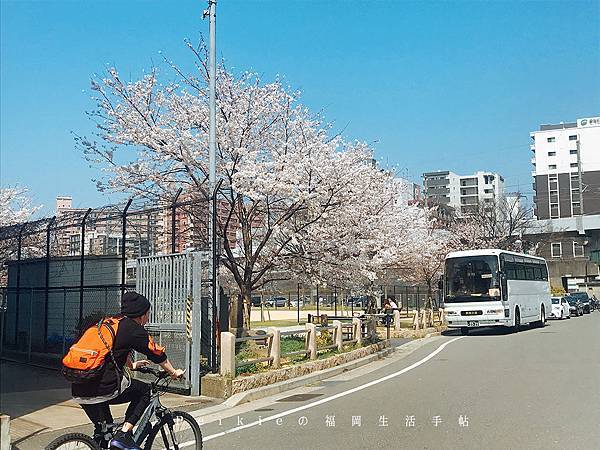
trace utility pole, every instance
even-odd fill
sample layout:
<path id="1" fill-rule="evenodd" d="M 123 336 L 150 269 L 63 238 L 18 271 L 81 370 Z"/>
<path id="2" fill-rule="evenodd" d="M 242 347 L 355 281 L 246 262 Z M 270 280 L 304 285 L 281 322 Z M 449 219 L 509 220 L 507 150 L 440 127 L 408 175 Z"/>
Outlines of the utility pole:
<path id="1" fill-rule="evenodd" d="M 205 18 L 208 14 L 209 22 L 209 118 L 209 142 L 208 195 L 209 209 L 208 238 L 209 272 L 211 279 L 211 307 L 212 312 L 211 341 L 211 351 L 210 364 L 214 372 L 217 366 L 216 355 L 216 324 L 218 303 L 217 299 L 218 291 L 218 266 L 219 256 L 217 252 L 217 235 L 216 231 L 217 223 L 217 191 L 218 187 L 216 183 L 216 4 L 216 0 L 208 0 L 208 9 L 204 13 Z"/>

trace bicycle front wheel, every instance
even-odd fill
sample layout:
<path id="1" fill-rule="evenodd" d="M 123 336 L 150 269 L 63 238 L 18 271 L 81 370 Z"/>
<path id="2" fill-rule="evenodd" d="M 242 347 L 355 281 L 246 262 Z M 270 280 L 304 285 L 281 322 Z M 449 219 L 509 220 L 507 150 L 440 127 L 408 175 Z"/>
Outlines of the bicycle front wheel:
<path id="1" fill-rule="evenodd" d="M 181 449 L 202 450 L 202 436 L 200 428 L 196 421 L 190 414 L 180 411 L 173 411 L 162 417 L 161 421 L 154 426 L 146 441 L 145 450 L 177 450 Z"/>
<path id="2" fill-rule="evenodd" d="M 59 437 L 46 446 L 45 450 L 100 450 L 100 448 L 96 442 L 89 436 L 79 433 L 71 433 Z"/>

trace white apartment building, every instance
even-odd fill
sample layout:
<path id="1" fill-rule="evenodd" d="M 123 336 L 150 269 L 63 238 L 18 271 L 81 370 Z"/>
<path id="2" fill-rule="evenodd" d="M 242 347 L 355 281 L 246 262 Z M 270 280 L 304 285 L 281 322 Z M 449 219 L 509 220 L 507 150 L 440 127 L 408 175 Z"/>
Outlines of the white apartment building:
<path id="1" fill-rule="evenodd" d="M 396 200 L 396 204 L 401 204 L 406 205 L 411 204 L 420 200 L 422 196 L 422 190 L 420 185 L 413 182 L 407 179 L 402 177 L 397 176 L 393 178 L 398 192 L 398 196 Z"/>
<path id="2" fill-rule="evenodd" d="M 489 203 L 492 204 L 496 201 L 501 198 L 504 192 L 504 180 L 502 176 L 497 173 L 483 171 L 479 171 L 471 175 L 461 175 L 448 171 L 436 171 L 423 174 L 424 186 L 424 194 L 425 198 L 434 203 L 446 205 L 452 207 L 457 215 L 461 215 L 470 213 L 481 204 Z"/>
<path id="3" fill-rule="evenodd" d="M 534 184 L 535 194 L 535 213 L 538 219 L 558 219 L 586 215 L 600 215 L 600 117 L 578 119 L 576 122 L 545 125 L 540 125 L 540 130 L 531 132 L 531 144 Z M 559 221 L 564 226 L 575 222 L 572 220 Z M 580 190 L 580 178 L 584 188 Z"/>
<path id="4" fill-rule="evenodd" d="M 600 252 L 600 117 L 578 118 L 575 122 L 541 125 L 539 129 L 530 133 L 532 141 L 531 145 L 535 196 L 534 201 L 537 220 L 532 227 L 532 234 L 536 234 L 540 244 L 538 253 L 547 259 L 550 272 L 550 280 L 553 286 L 562 286 L 569 291 L 577 290 L 579 285 L 597 281 L 599 274 Z"/>

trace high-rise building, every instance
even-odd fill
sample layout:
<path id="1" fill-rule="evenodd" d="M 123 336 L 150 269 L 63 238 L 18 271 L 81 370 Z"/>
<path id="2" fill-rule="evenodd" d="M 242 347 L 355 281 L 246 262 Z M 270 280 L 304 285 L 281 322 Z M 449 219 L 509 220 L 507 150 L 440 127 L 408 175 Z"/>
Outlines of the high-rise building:
<path id="1" fill-rule="evenodd" d="M 532 158 L 535 195 L 535 214 L 539 220 L 569 218 L 585 215 L 600 215 L 600 117 L 596 118 L 580 119 L 571 123 L 541 125 L 539 130 L 529 133 L 532 139 L 531 148 L 533 154 Z M 566 220 L 564 224 L 571 224 L 574 220 Z"/>
<path id="2" fill-rule="evenodd" d="M 600 287 L 598 280 L 598 264 L 600 260 L 600 117 L 578 119 L 574 122 L 541 125 L 539 130 L 529 133 L 532 140 L 531 145 L 535 196 L 534 201 L 538 246 L 538 253 L 547 259 L 550 271 L 550 279 L 554 287 L 561 286 L 570 291 L 594 286 Z"/>
<path id="3" fill-rule="evenodd" d="M 452 207 L 457 215 L 468 214 L 475 211 L 480 205 L 488 203 L 492 205 L 502 197 L 504 189 L 504 178 L 497 173 L 483 171 L 479 171 L 471 175 L 459 175 L 450 171 L 436 171 L 423 173 L 424 187 L 424 196 L 430 203 L 444 205 Z"/>

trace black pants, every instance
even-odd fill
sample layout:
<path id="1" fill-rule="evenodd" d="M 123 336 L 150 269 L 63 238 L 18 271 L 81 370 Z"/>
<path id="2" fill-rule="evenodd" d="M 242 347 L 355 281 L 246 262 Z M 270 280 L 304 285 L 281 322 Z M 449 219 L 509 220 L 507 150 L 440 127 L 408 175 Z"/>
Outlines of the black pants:
<path id="1" fill-rule="evenodd" d="M 138 380 L 132 379 L 130 386 L 115 398 L 106 402 L 94 404 L 80 404 L 98 432 L 101 422 L 113 423 L 113 420 L 109 405 L 116 404 L 130 403 L 125 414 L 125 421 L 135 425 L 140 418 L 150 401 L 150 386 L 147 384 Z"/>

